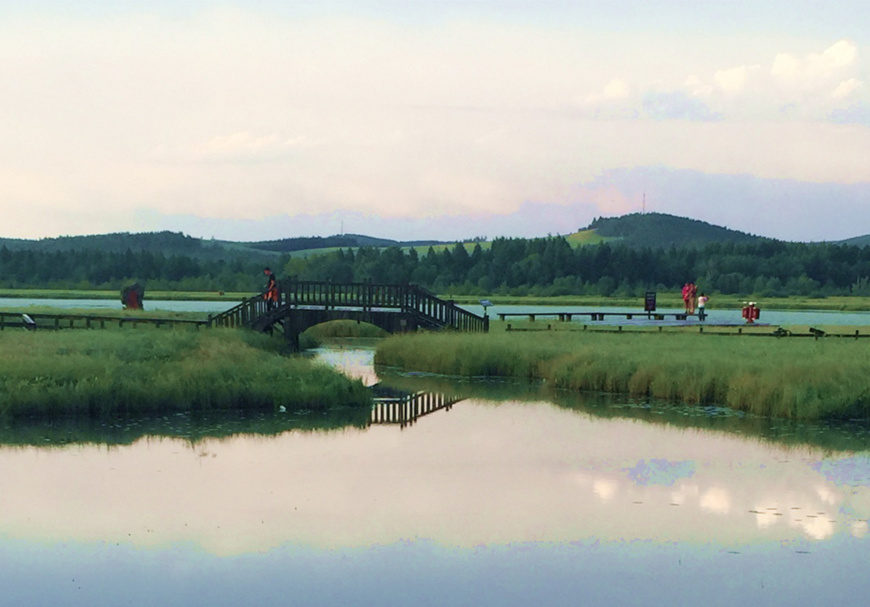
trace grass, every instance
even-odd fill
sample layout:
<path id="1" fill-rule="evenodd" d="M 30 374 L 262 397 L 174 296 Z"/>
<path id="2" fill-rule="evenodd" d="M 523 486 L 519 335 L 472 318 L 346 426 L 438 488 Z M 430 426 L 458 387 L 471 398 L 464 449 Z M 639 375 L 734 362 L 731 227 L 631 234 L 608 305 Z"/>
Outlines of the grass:
<path id="1" fill-rule="evenodd" d="M 468 377 L 510 377 L 541 381 L 556 389 L 617 393 L 636 398 L 646 397 L 695 405 L 720 405 L 764 416 L 795 419 L 870 417 L 870 356 L 867 342 L 859 340 L 766 339 L 677 333 L 631 333 L 561 332 L 519 333 L 477 334 L 419 334 L 395 336 L 381 342 L 375 356 L 376 364 L 416 371 Z"/>
<path id="2" fill-rule="evenodd" d="M 223 410 L 274 410 L 282 406 L 289 410 L 323 411 L 338 407 L 369 407 L 371 397 L 361 382 L 349 379 L 331 368 L 300 358 L 287 358 L 280 353 L 281 342 L 256 333 L 238 330 L 207 330 L 193 331 L 179 329 L 156 331 L 74 331 L 46 332 L 5 331 L 0 334 L 0 415 L 7 419 L 71 415 L 102 416 L 116 414 L 130 415 Z"/>

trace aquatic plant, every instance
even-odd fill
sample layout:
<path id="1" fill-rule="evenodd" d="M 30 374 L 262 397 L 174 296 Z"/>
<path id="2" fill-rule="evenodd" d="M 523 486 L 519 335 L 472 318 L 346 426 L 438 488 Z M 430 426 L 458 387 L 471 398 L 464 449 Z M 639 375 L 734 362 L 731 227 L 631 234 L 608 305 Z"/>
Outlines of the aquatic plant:
<path id="1" fill-rule="evenodd" d="M 541 380 L 558 389 L 610 392 L 698 405 L 722 405 L 767 416 L 800 419 L 870 417 L 870 355 L 864 342 L 857 340 L 824 340 L 759 338 L 698 334 L 637 332 L 633 333 L 555 332 L 536 333 L 446 334 L 418 334 L 389 337 L 378 346 L 375 363 L 410 370 L 461 376 L 516 377 Z"/>

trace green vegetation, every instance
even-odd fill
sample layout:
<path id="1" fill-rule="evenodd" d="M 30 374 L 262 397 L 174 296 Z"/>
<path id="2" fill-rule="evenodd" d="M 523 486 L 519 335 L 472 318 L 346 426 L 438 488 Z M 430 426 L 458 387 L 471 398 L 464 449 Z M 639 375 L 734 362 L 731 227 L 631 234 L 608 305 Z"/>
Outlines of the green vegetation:
<path id="1" fill-rule="evenodd" d="M 707 223 L 702 221 L 659 213 L 633 213 L 618 217 L 597 218 L 589 226 L 599 237 L 611 239 L 621 239 L 626 245 L 636 248 L 648 248 L 657 249 L 674 247 L 681 248 L 699 248 L 711 243 L 756 243 L 767 239 Z"/>
<path id="2" fill-rule="evenodd" d="M 857 340 L 810 340 L 712 336 L 695 334 L 638 332 L 623 334 L 554 331 L 537 333 L 447 334 L 418 334 L 389 337 L 378 346 L 375 363 L 408 370 L 469 377 L 511 377 L 542 381 L 556 389 L 618 393 L 637 398 L 652 398 L 695 405 L 720 405 L 765 416 L 799 419 L 870 417 L 870 362 L 865 343 Z"/>
<path id="3" fill-rule="evenodd" d="M 349 338 L 381 338 L 388 335 L 386 331 L 374 325 L 353 320 L 344 319 L 325 322 L 310 328 L 305 332 L 318 339 Z"/>
<path id="4" fill-rule="evenodd" d="M 741 299 L 765 299 L 792 296 L 815 298 L 830 296 L 870 296 L 870 249 L 843 245 L 788 243 L 761 239 L 744 242 L 714 242 L 701 247 L 639 249 L 620 242 L 573 247 L 564 236 L 534 239 L 494 239 L 486 248 L 476 243 L 470 253 L 462 243 L 439 251 L 430 246 L 425 256 L 412 249 L 403 252 L 401 248 L 341 250 L 305 258 L 293 258 L 285 265 L 283 275 L 308 280 L 340 282 L 414 283 L 441 294 L 496 297 L 532 296 L 537 297 L 581 296 L 641 298 L 646 290 L 677 293 L 686 281 L 695 281 L 700 291 L 715 296 L 726 295 Z"/>
<path id="5" fill-rule="evenodd" d="M 333 408 L 370 406 L 370 395 L 361 382 L 351 380 L 331 368 L 304 359 L 281 356 L 283 343 L 263 335 L 241 330 L 172 330 L 150 331 L 126 330 L 120 331 L 1 332 L 0 337 L 0 414 L 5 419 L 71 415 L 89 416 L 163 414 L 187 411 L 240 410 L 276 410 L 282 406 L 289 410 L 325 411 Z"/>
<path id="6" fill-rule="evenodd" d="M 650 213 L 598 220 L 573 235 L 530 239 L 504 238 L 452 244 L 399 242 L 354 235 L 323 238 L 299 238 L 259 243 L 233 243 L 205 241 L 171 233 L 113 235 L 24 241 L 0 240 L 0 289 L 59 289 L 83 291 L 97 289 L 118 295 L 121 287 L 137 281 L 146 287 L 146 301 L 159 291 L 196 292 L 207 299 L 220 298 L 222 292 L 253 293 L 263 288 L 262 267 L 269 264 L 281 278 L 341 282 L 414 283 L 432 291 L 456 296 L 515 297 L 591 297 L 637 299 L 649 288 L 661 293 L 677 292 L 686 281 L 693 281 L 707 294 L 757 300 L 796 296 L 806 298 L 870 296 L 870 248 L 838 243 L 789 243 L 753 236 L 685 218 Z"/>

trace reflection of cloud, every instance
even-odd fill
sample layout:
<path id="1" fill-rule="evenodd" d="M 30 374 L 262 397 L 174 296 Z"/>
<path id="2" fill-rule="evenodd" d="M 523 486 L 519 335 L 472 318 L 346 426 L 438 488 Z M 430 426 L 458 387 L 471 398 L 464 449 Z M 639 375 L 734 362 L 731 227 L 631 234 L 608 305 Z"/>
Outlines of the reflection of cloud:
<path id="1" fill-rule="evenodd" d="M 627 469 L 628 474 L 638 485 L 664 485 L 671 486 L 679 479 L 692 477 L 695 472 L 695 464 L 691 461 L 672 462 L 662 459 L 640 460 L 633 468 Z"/>
<path id="2" fill-rule="evenodd" d="M 819 540 L 823 540 L 829 538 L 834 534 L 835 528 L 834 523 L 826 517 L 820 516 L 813 518 L 806 518 L 802 521 L 801 526 L 805 534 L 814 539 Z"/>
<path id="3" fill-rule="evenodd" d="M 602 479 L 597 479 L 593 481 L 592 489 L 594 493 L 603 500 L 606 501 L 610 500 L 615 495 L 617 487 L 616 483 L 610 480 Z"/>
<path id="4" fill-rule="evenodd" d="M 720 487 L 712 487 L 705 492 L 701 497 L 700 502 L 700 506 L 704 509 L 717 514 L 726 514 L 730 511 L 731 503 L 729 492 L 725 489 Z"/>
<path id="5" fill-rule="evenodd" d="M 464 402 L 441 414 L 429 416 L 409 430 L 379 426 L 322 433 L 289 432 L 272 438 L 243 436 L 193 443 L 184 440 L 148 438 L 112 449 L 96 445 L 71 445 L 56 449 L 0 448 L 0 536 L 47 541 L 125 542 L 141 546 L 188 542 L 220 555 L 265 550 L 288 543 L 328 548 L 389 544 L 415 536 L 453 547 L 546 541 L 650 539 L 656 541 L 718 542 L 729 545 L 860 532 L 870 510 L 870 490 L 839 495 L 835 487 L 823 497 L 840 500 L 832 505 L 822 501 L 816 488 L 826 482 L 800 458 L 772 465 L 781 448 L 739 437 L 621 420 L 589 419 L 574 412 L 539 404 Z M 625 475 L 629 468 L 643 483 Z"/>
<path id="6" fill-rule="evenodd" d="M 652 92 L 645 95 L 642 102 L 644 111 L 649 117 L 655 120 L 681 120 L 704 121 L 717 121 L 722 119 L 722 115 L 712 111 L 700 100 L 689 96 L 681 92 L 676 91 L 660 93 Z"/>

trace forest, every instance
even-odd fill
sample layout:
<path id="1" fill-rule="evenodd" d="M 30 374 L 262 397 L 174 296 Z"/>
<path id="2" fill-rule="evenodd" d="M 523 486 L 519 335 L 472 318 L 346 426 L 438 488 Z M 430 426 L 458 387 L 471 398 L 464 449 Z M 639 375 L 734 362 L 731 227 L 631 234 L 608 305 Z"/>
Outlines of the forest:
<path id="1" fill-rule="evenodd" d="M 346 248 L 303 257 L 285 253 L 270 264 L 279 277 L 340 282 L 414 283 L 441 294 L 470 295 L 600 295 L 641 296 L 646 289 L 678 290 L 683 283 L 691 280 L 708 293 L 766 296 L 870 295 L 870 249 L 845 244 L 793 243 L 764 239 L 745 242 L 711 242 L 702 246 L 657 248 L 629 246 L 618 241 L 574 247 L 562 236 L 532 239 L 499 238 L 472 246 L 458 244 L 438 250 L 431 246 L 425 254 L 413 248 Z M 85 289 L 117 289 L 136 281 L 153 290 L 258 292 L 263 285 L 263 260 L 241 256 L 215 259 L 131 249 L 121 252 L 90 250 L 45 251 L 11 250 L 0 246 L 0 288 Z"/>

